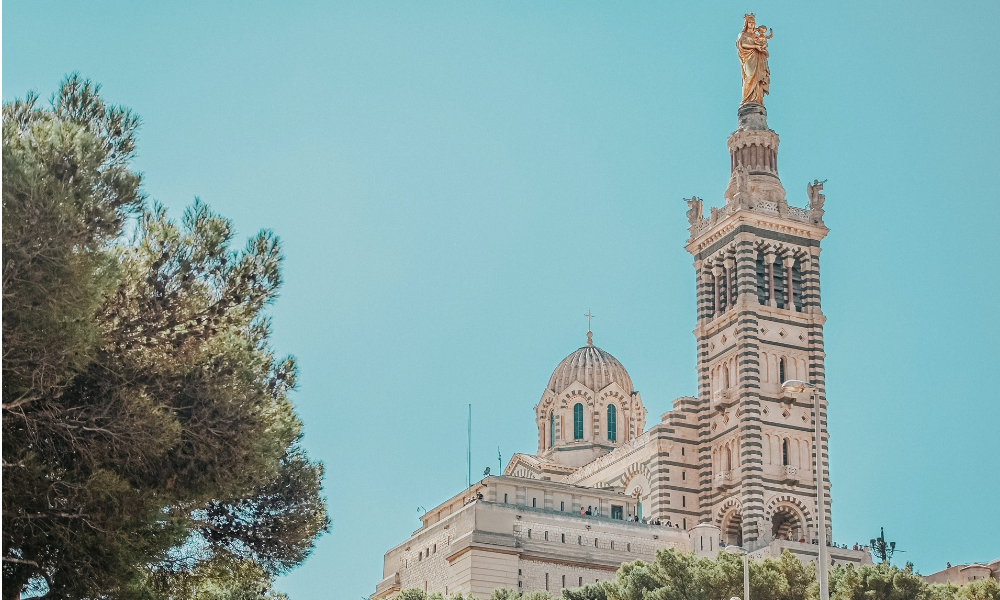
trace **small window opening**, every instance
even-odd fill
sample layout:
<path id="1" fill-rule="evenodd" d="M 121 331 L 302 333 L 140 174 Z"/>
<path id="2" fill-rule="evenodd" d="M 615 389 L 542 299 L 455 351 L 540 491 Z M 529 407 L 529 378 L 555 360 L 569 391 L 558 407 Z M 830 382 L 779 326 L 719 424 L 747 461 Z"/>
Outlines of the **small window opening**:
<path id="1" fill-rule="evenodd" d="M 554 447 L 555 443 L 555 420 L 554 411 L 550 413 L 549 426 L 549 434 L 550 432 L 549 441 L 549 448 Z"/>

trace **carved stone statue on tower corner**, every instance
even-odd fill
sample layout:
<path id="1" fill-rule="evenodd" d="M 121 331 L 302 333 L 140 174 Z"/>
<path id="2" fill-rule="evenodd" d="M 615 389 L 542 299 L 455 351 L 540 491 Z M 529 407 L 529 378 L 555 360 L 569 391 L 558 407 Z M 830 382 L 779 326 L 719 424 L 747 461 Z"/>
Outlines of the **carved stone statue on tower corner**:
<path id="1" fill-rule="evenodd" d="M 687 217 L 689 222 L 689 226 L 694 226 L 700 223 L 703 217 L 703 205 L 702 200 L 695 196 L 686 200 L 689 208 L 687 212 Z"/>
<path id="2" fill-rule="evenodd" d="M 823 181 L 815 180 L 812 183 L 807 185 L 807 189 L 809 201 L 809 208 L 813 210 L 818 210 L 822 211 L 825 200 L 825 196 L 822 192 L 826 180 Z"/>

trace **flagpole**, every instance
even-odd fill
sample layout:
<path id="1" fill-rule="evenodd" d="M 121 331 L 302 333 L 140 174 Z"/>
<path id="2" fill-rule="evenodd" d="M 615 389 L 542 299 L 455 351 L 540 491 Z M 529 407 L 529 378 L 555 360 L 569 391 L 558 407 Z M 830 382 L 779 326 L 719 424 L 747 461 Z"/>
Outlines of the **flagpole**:
<path id="1" fill-rule="evenodd" d="M 469 404 L 468 421 L 468 434 L 467 457 L 468 474 L 467 477 L 467 487 L 471 487 L 471 403 Z"/>

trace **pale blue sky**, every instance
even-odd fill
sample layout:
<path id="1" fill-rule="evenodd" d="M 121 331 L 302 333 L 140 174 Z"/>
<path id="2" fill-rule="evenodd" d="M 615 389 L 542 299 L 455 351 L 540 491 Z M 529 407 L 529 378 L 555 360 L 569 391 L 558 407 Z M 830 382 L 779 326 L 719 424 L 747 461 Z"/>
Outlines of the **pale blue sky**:
<path id="1" fill-rule="evenodd" d="M 997 179 L 1000 137 L 996 2 L 513 2 L 65 2 L 8 0 L 3 11 L 3 100 L 37 89 L 46 98 L 65 74 L 74 70 L 103 84 L 107 99 L 132 107 L 144 119 L 138 163 L 150 194 L 177 214 L 197 195 L 234 221 L 243 237 L 268 226 L 281 235 L 286 254 L 284 293 L 273 311 L 277 350 L 297 355 L 303 376 L 295 398 L 310 452 L 327 465 L 326 490 L 334 526 L 305 565 L 279 582 L 297 600 L 362 597 L 381 579 L 382 553 L 417 529 L 417 505 L 430 506 L 458 492 L 465 482 L 465 410 L 474 403 L 473 472 L 497 466 L 496 453 L 534 452 L 533 407 L 558 361 L 585 342 L 585 311 L 593 309 L 595 341 L 627 366 L 654 423 L 676 397 L 695 393 L 693 277 L 682 198 L 695 194 L 718 206 L 729 175 L 726 137 L 735 127 L 740 85 L 734 41 L 748 9 L 773 30 L 768 123 L 782 136 L 778 162 L 791 204 L 806 205 L 805 182 L 828 178 L 822 284 L 826 331 L 835 541 L 867 541 L 882 525 L 922 572 L 1000 556 L 998 461 Z"/>

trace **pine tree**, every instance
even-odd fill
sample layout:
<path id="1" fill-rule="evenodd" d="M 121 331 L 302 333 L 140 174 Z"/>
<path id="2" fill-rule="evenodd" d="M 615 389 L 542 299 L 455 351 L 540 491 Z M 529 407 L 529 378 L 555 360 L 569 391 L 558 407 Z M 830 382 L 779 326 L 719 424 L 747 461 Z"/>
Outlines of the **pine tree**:
<path id="1" fill-rule="evenodd" d="M 309 459 L 299 445 L 302 429 L 287 396 L 295 384 L 295 360 L 273 355 L 266 309 L 279 292 L 282 257 L 278 238 L 266 230 L 251 238 L 242 251 L 232 251 L 233 225 L 196 200 L 177 224 L 141 193 L 141 175 L 132 169 L 139 119 L 126 109 L 105 104 L 97 86 L 73 74 L 44 109 L 34 94 L 3 106 L 3 595 L 11 599 L 22 593 L 50 598 L 180 598 L 173 590 L 223 579 L 233 598 L 267 597 L 273 577 L 301 563 L 329 522 L 321 492 L 322 465 Z"/>

